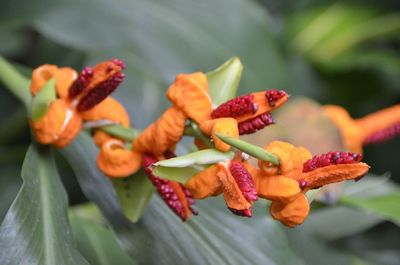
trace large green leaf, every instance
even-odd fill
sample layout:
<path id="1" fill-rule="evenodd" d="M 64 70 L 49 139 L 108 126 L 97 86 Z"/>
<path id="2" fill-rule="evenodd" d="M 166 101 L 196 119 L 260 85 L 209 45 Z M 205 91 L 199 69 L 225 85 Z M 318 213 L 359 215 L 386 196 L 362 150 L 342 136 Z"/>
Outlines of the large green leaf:
<path id="1" fill-rule="evenodd" d="M 56 167 L 49 149 L 32 145 L 28 151 L 23 165 L 22 172 L 23 184 L 17 196 L 6 215 L 0 228 L 0 259 L 2 264 L 46 264 L 50 265 L 59 264 L 88 264 L 80 254 L 75 247 L 75 243 L 72 237 L 67 215 L 67 196 L 59 177 Z"/>
<path id="2" fill-rule="evenodd" d="M 85 206 L 81 206 L 75 207 L 70 210 L 69 216 L 74 236 L 79 250 L 86 259 L 93 265 L 109 265 L 113 264 L 124 265 L 132 265 L 136 264 L 119 246 L 112 232 L 101 224 L 92 219 L 92 209 Z"/>
<path id="3" fill-rule="evenodd" d="M 123 215 L 117 196 L 109 180 L 96 168 L 95 159 L 98 151 L 90 137 L 86 133 L 83 133 L 69 146 L 61 151 L 73 167 L 82 189 L 86 196 L 96 204 L 111 225 L 121 246 L 136 261 L 140 264 L 242 264 L 298 264 L 299 260 L 292 254 L 279 224 L 271 220 L 264 209 L 256 210 L 261 216 L 250 220 L 233 215 L 226 208 L 221 198 L 216 201 L 212 199 L 199 203 L 200 215 L 185 223 L 181 222 L 172 212 L 158 197 L 154 197 L 148 208 L 144 211 L 144 216 L 135 224 L 129 223 Z"/>

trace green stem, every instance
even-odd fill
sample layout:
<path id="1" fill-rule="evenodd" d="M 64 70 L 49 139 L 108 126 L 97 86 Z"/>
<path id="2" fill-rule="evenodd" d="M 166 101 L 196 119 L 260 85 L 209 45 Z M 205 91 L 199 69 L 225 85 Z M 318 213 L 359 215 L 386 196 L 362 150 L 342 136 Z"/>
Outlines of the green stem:
<path id="1" fill-rule="evenodd" d="M 99 127 L 99 128 L 107 133 L 117 137 L 121 139 L 123 139 L 127 141 L 132 141 L 136 139 L 140 133 L 140 131 L 136 129 L 124 127 L 120 125 L 106 125 L 108 126 Z"/>
<path id="2" fill-rule="evenodd" d="M 215 134 L 224 142 L 258 159 L 265 161 L 267 161 L 275 165 L 279 165 L 279 159 L 273 154 L 265 150 L 258 146 L 254 145 L 251 144 L 239 139 L 234 138 L 218 133 Z"/>
<path id="3" fill-rule="evenodd" d="M 192 121 L 190 121 L 189 126 L 186 126 L 184 131 L 184 135 L 187 136 L 191 136 L 199 139 L 209 148 L 214 148 L 214 146 L 207 135 L 206 135 L 200 130 L 199 126 L 196 122 Z"/>
<path id="4" fill-rule="evenodd" d="M 13 94 L 25 105 L 26 109 L 29 109 L 31 98 L 29 90 L 30 81 L 18 72 L 7 60 L 0 56 L 0 79 L 5 85 L 12 94 Z"/>

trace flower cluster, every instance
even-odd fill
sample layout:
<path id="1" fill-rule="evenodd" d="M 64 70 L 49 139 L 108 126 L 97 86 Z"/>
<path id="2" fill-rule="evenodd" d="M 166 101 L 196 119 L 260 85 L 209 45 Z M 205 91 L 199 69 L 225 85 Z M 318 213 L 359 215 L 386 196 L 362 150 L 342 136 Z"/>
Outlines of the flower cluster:
<path id="1" fill-rule="evenodd" d="M 350 180 L 358 180 L 368 172 L 369 166 L 361 161 L 362 157 L 361 152 L 364 145 L 389 139 L 400 133 L 400 109 L 398 105 L 358 120 L 353 120 L 345 110 L 336 106 L 325 106 L 324 111 L 341 132 L 346 146 L 350 152 L 330 152 L 326 154 L 314 156 L 305 148 L 295 146 L 287 142 L 273 141 L 262 150 L 268 155 L 274 157 L 274 161 L 258 157 L 258 166 L 253 165 L 248 161 L 244 150 L 232 143 L 223 139 L 220 135 L 239 141 L 240 135 L 251 134 L 274 123 L 272 112 L 283 105 L 289 97 L 285 91 L 273 89 L 239 96 L 214 107 L 206 74 L 199 72 L 179 75 L 165 93 L 171 104 L 158 119 L 145 128 L 132 140 L 107 133 L 101 127 L 102 122 L 118 124 L 129 129 L 130 121 L 128 113 L 120 103 L 109 96 L 123 80 L 124 76 L 121 71 L 126 67 L 121 60 L 113 59 L 97 65 L 93 68 L 85 67 L 79 75 L 71 68 L 59 68 L 53 65 L 44 65 L 34 70 L 32 75 L 31 92 L 35 98 L 50 79 L 54 79 L 57 98 L 50 102 L 46 114 L 38 119 L 31 119 L 30 124 L 36 138 L 39 143 L 63 147 L 70 143 L 83 127 L 94 123 L 93 138 L 100 151 L 97 158 L 97 165 L 104 174 L 112 178 L 124 178 L 132 175 L 142 167 L 166 204 L 184 221 L 198 213 L 193 207 L 195 199 L 201 199 L 222 194 L 229 210 L 236 215 L 248 217 L 252 217 L 252 205 L 260 198 L 271 201 L 269 210 L 272 217 L 290 227 L 303 223 L 311 207 L 306 195 L 308 191 L 328 184 Z M 190 124 L 195 124 L 198 129 L 194 135 L 195 145 L 200 149 L 213 148 L 221 152 L 232 152 L 233 148 L 237 149 L 233 158 L 212 163 L 183 183 L 161 178 L 153 173 L 153 166 L 159 161 L 173 158 L 176 145 L 180 142 Z"/>

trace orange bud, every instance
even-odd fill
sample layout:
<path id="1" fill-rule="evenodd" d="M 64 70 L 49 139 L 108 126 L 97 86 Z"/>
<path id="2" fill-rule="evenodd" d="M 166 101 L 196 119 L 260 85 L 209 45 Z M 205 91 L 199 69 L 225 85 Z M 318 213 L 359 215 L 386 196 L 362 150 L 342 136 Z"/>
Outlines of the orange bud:
<path id="1" fill-rule="evenodd" d="M 122 126 L 129 127 L 130 123 L 130 119 L 129 115 L 124 106 L 115 99 L 111 97 L 107 97 L 107 98 L 89 110 L 82 112 L 83 119 L 87 121 L 108 120 L 121 124 Z"/>
<path id="2" fill-rule="evenodd" d="M 259 173 L 255 179 L 256 181 L 256 187 L 258 196 L 269 200 L 287 202 L 293 200 L 293 198 L 301 192 L 298 181 L 294 180 L 294 179 L 283 176 L 275 175 L 277 176 L 267 176 Z"/>
<path id="3" fill-rule="evenodd" d="M 285 203 L 278 201 L 273 201 L 270 207 L 270 213 L 273 218 L 281 222 L 285 225 L 292 228 L 298 225 L 302 224 L 308 215 L 310 208 L 307 198 L 303 193 L 300 193 L 294 200 L 289 203 Z"/>
<path id="4" fill-rule="evenodd" d="M 182 137 L 185 126 L 186 121 L 186 117 L 177 107 L 171 107 L 165 111 L 159 119 L 145 129 L 133 142 L 133 150 L 143 153 L 147 153 L 152 154 L 157 157 L 161 157 L 165 152 L 174 148 L 176 144 Z"/>
<path id="5" fill-rule="evenodd" d="M 97 164 L 101 171 L 108 176 L 114 178 L 127 177 L 132 174 L 141 168 L 142 154 L 125 149 L 122 141 L 112 139 L 103 144 L 103 145 L 97 159 Z"/>
<path id="6" fill-rule="evenodd" d="M 206 75 L 199 72 L 189 74 L 181 74 L 177 75 L 175 81 L 169 88 L 166 95 L 171 102 L 180 109 L 190 118 L 200 124 L 205 121 L 211 119 L 211 109 L 212 111 L 211 103 L 212 105 L 211 99 L 208 93 L 208 84 Z"/>
<path id="7" fill-rule="evenodd" d="M 63 127 L 58 137 L 58 138 L 53 144 L 55 147 L 62 148 L 70 144 L 80 131 L 82 126 L 82 119 L 80 115 L 74 110 L 68 109 L 66 115 L 66 117 L 64 121 Z"/>
<path id="8" fill-rule="evenodd" d="M 96 130 L 93 137 L 95 143 L 97 147 L 101 148 L 105 142 L 106 142 L 111 139 L 115 139 L 116 138 L 111 136 L 105 132 L 101 130 Z"/>
<path id="9" fill-rule="evenodd" d="M 222 191 L 222 184 L 217 175 L 220 169 L 217 165 L 213 165 L 193 176 L 185 185 L 185 186 L 190 192 L 195 199 L 203 199 L 210 196 L 215 196 L 219 195 Z"/>

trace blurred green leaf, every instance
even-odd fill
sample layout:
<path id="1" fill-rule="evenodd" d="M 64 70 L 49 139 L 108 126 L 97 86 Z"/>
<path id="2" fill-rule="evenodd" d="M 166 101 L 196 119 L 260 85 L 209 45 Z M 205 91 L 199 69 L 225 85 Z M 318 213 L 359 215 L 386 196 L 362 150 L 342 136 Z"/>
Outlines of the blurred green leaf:
<path id="1" fill-rule="evenodd" d="M 113 185 L 116 191 L 123 211 L 125 215 L 129 220 L 133 222 L 137 222 L 142 215 L 150 200 L 152 196 L 154 189 L 146 174 L 142 170 L 133 175 L 126 178 L 117 178 L 111 179 Z"/>
<path id="2" fill-rule="evenodd" d="M 209 91 L 211 95 L 213 106 L 214 108 L 225 102 L 230 99 L 235 98 L 240 81 L 243 69 L 243 65 L 238 57 L 233 57 L 227 61 L 222 65 L 216 69 L 212 71 L 207 73 L 207 77 L 208 81 Z"/>
<path id="3" fill-rule="evenodd" d="M 363 199 L 352 197 L 341 197 L 339 201 L 343 204 L 359 208 L 364 211 L 366 211 L 375 214 L 391 221 L 400 226 L 400 192 L 396 192 L 398 193 L 393 193 L 381 196 L 376 197 L 364 198 Z"/>
<path id="4" fill-rule="evenodd" d="M 14 94 L 25 106 L 28 110 L 31 102 L 31 96 L 29 90 L 29 85 L 30 81 L 25 77 L 12 65 L 4 58 L 0 54 L 0 81 L 2 81 L 10 92 Z"/>
<path id="5" fill-rule="evenodd" d="M 174 0 L 165 2 L 154 0 L 113 1 L 109 0 L 101 1 L 90 0 L 82 2 L 77 0 L 59 1 L 59 5 L 36 20 L 35 27 L 43 35 L 65 46 L 84 51 L 89 56 L 88 63 L 92 64 L 109 57 L 118 57 L 126 61 L 127 67 L 124 71 L 127 77 L 124 83 L 114 95 L 127 107 L 136 128 L 142 128 L 157 117 L 167 105 L 164 93 L 176 74 L 183 72 L 204 71 L 214 68 L 233 56 L 239 56 L 245 68 L 242 83 L 248 90 L 259 87 L 282 87 L 287 83 L 286 66 L 279 47 L 275 42 L 274 24 L 264 9 L 254 1 L 226 0 L 212 0 L 198 1 Z"/>
<path id="6" fill-rule="evenodd" d="M 32 98 L 31 111 L 31 117 L 33 121 L 36 121 L 42 118 L 47 113 L 50 102 L 55 100 L 57 96 L 56 95 L 55 80 L 56 79 L 52 78 L 45 84 L 38 94 L 37 94 Z"/>
<path id="7" fill-rule="evenodd" d="M 90 219 L 87 219 L 85 215 L 81 216 L 80 213 L 86 211 L 87 209 L 81 211 L 73 207 L 69 212 L 69 217 L 71 224 L 73 234 L 77 243 L 77 247 L 84 257 L 93 265 L 109 265 L 113 264 L 124 265 L 132 265 L 136 264 L 119 246 L 112 232 L 101 224 L 94 222 Z"/>
<path id="8" fill-rule="evenodd" d="M 59 177 L 52 155 L 47 147 L 39 147 L 33 144 L 28 151 L 23 165 L 22 172 L 23 184 L 17 196 L 6 215 L 0 228 L 0 259 L 2 263 L 11 265 L 18 264 L 46 264 L 50 265 L 59 264 L 88 264 L 80 254 L 75 247 L 75 243 L 72 237 L 67 215 L 67 196 Z"/>

